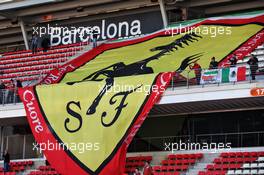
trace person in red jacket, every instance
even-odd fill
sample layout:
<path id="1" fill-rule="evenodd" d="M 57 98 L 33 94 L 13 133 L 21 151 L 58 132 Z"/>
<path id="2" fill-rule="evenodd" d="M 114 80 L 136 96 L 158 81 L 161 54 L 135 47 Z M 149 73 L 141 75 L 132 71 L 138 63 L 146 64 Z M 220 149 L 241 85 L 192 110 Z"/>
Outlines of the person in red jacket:
<path id="1" fill-rule="evenodd" d="M 201 66 L 196 62 L 198 61 L 194 62 L 192 66 L 190 64 L 189 66 L 190 70 L 194 70 L 197 84 L 198 86 L 200 84 L 201 74 L 201 70 L 202 72 Z"/>
<path id="2" fill-rule="evenodd" d="M 149 162 L 146 161 L 143 169 L 143 175 L 153 175 L 153 171 L 151 166 L 150 166 Z"/>

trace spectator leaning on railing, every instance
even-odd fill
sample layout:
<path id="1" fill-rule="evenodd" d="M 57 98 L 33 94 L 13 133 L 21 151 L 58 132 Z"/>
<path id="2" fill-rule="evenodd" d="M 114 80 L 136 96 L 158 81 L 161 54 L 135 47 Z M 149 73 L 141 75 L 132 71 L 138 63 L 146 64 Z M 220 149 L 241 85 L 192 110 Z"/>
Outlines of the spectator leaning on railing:
<path id="1" fill-rule="evenodd" d="M 197 84 L 198 86 L 200 83 L 201 75 L 201 71 L 202 71 L 201 67 L 197 62 L 198 60 L 194 62 L 193 65 L 189 65 L 190 70 L 194 70 Z"/>
<path id="2" fill-rule="evenodd" d="M 236 67 L 237 61 L 238 60 L 236 55 L 234 53 L 230 59 L 229 58 L 230 67 Z"/>
<path id="3" fill-rule="evenodd" d="M 16 87 L 16 83 L 14 79 L 11 79 L 11 80 L 8 87 L 7 88 L 7 101 L 5 102 L 9 103 L 13 103 L 14 101 L 14 91 Z"/>
<path id="4" fill-rule="evenodd" d="M 6 87 L 5 86 L 3 82 L 1 80 L 0 83 L 0 104 L 2 104 L 4 100 L 4 95 L 5 97 L 4 92 Z"/>
<path id="5" fill-rule="evenodd" d="M 209 65 L 209 69 L 217 69 L 218 67 L 218 63 L 215 59 L 215 57 L 213 57 L 212 56 L 211 61 Z"/>
<path id="6" fill-rule="evenodd" d="M 252 80 L 255 80 L 256 72 L 258 69 L 258 58 L 252 54 L 251 53 L 250 58 L 247 63 L 250 67 L 251 76 Z"/>

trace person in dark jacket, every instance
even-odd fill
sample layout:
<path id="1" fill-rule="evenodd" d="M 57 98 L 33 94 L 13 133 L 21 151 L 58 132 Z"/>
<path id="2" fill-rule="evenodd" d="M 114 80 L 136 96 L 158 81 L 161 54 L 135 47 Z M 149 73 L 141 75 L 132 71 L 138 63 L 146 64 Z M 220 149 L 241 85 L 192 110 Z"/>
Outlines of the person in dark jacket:
<path id="1" fill-rule="evenodd" d="M 91 39 L 93 44 L 93 48 L 97 47 L 97 43 L 98 33 L 96 30 L 93 30 L 91 35 Z"/>
<path id="2" fill-rule="evenodd" d="M 218 63 L 215 59 L 215 57 L 213 57 L 212 56 L 211 61 L 209 65 L 209 69 L 217 69 L 218 67 Z"/>
<path id="3" fill-rule="evenodd" d="M 43 49 L 43 52 L 47 52 L 50 46 L 50 40 L 48 36 L 45 36 L 42 40 L 41 45 Z"/>
<path id="4" fill-rule="evenodd" d="M 8 172 L 9 170 L 10 156 L 7 149 L 6 151 L 5 149 L 5 152 L 3 156 L 4 160 L 4 172 Z"/>
<path id="5" fill-rule="evenodd" d="M 32 54 L 38 53 L 37 52 L 38 46 L 38 42 L 39 40 L 37 35 L 35 34 L 33 34 L 32 37 L 31 42 L 31 46 Z"/>
<path id="6" fill-rule="evenodd" d="M 236 55 L 231 55 L 233 56 L 229 59 L 230 67 L 236 67 L 237 61 L 238 60 Z"/>
<path id="7" fill-rule="evenodd" d="M 16 102 L 21 102 L 20 98 L 18 94 L 18 88 L 22 88 L 23 86 L 21 81 L 17 79 L 16 82 L 16 87 L 15 91 L 16 95 Z"/>
<path id="8" fill-rule="evenodd" d="M 6 88 L 4 83 L 3 82 L 2 83 L 0 79 L 0 104 L 3 104 L 5 95 L 5 88 Z"/>
<path id="9" fill-rule="evenodd" d="M 256 72 L 258 69 L 258 58 L 255 56 L 251 54 L 250 57 L 250 58 L 247 63 L 250 67 L 251 75 L 251 79 L 254 80 L 255 80 Z"/>

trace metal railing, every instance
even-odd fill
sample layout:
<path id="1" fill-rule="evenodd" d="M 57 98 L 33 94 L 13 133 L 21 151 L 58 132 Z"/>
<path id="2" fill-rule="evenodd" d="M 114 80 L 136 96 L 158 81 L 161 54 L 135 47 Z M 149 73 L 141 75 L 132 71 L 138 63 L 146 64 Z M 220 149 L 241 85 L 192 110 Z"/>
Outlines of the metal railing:
<path id="1" fill-rule="evenodd" d="M 201 143 L 205 142 L 210 143 L 231 143 L 231 146 L 234 147 L 245 147 L 260 146 L 264 146 L 264 131 L 257 131 L 255 132 L 250 132 L 232 133 L 224 133 L 206 134 L 202 134 L 196 135 L 195 139 L 196 143 Z"/>
<path id="2" fill-rule="evenodd" d="M 236 81 L 222 82 L 220 76 L 219 80 L 216 80 L 208 82 L 204 82 L 202 83 L 203 72 L 209 70 L 207 69 L 201 69 L 199 70 L 200 74 L 195 73 L 196 70 L 180 71 L 176 72 L 175 76 L 172 79 L 168 87 L 172 88 L 173 89 L 179 87 L 188 88 L 191 86 L 198 86 L 203 88 L 210 84 L 210 85 L 214 84 L 218 86 L 222 84 L 231 84 L 235 85 L 239 82 L 244 82 L 242 81 Z M 0 105 L 11 104 L 11 103 L 15 104 L 21 102 L 17 94 L 17 90 L 9 89 L 0 90 Z M 246 83 L 250 83 L 258 81 L 263 82 L 264 82 L 264 68 L 256 71 L 253 71 L 253 75 L 249 68 L 246 71 L 246 77 L 244 81 Z M 38 81 L 31 81 L 24 86 L 30 86 L 36 84 Z M 46 74 L 40 74 L 39 77 L 40 80 L 44 78 Z M 221 72 L 222 69 L 227 69 L 225 68 L 222 68 L 218 69 L 212 69 L 208 71 L 215 70 Z"/>
<path id="3" fill-rule="evenodd" d="M 169 87 L 174 88 L 172 89 L 179 87 L 184 87 L 188 88 L 191 86 L 195 86 L 206 87 L 206 85 L 210 85 L 215 84 L 215 85 L 228 84 L 232 84 L 234 85 L 240 82 L 250 83 L 258 81 L 264 81 L 264 67 L 253 70 L 250 69 L 252 68 L 246 68 L 246 75 L 245 80 L 234 80 L 234 78 L 229 81 L 222 81 L 221 73 L 224 69 L 228 69 L 228 66 L 227 68 L 209 69 L 197 69 L 180 71 L 176 72 L 175 76 L 173 77 Z M 208 72 L 212 71 L 218 71 L 218 73 L 215 77 L 214 76 L 211 81 L 203 81 L 203 74 L 204 72 Z M 235 71 L 234 75 L 229 75 L 231 76 L 235 76 L 236 72 Z M 214 78 L 215 78 L 218 77 L 218 79 L 213 79 Z M 246 66 L 241 66 L 244 67 Z"/>
<path id="4" fill-rule="evenodd" d="M 16 89 L 4 89 L 0 90 L 0 105 L 13 104 L 20 103 L 21 101 L 19 97 Z"/>
<path id="5" fill-rule="evenodd" d="M 134 138 L 129 147 L 129 152 L 140 152 L 157 151 L 164 151 L 165 147 L 167 143 L 172 143 L 187 142 L 190 140 L 191 136 L 189 135 L 184 135 L 180 136 L 174 136 L 156 137 L 150 137 L 138 138 Z"/>
<path id="6" fill-rule="evenodd" d="M 205 134 L 200 134 L 193 136 L 188 135 L 180 136 L 153 137 L 136 138 L 135 137 L 131 143 L 129 148 L 129 152 L 136 152 L 159 151 L 172 151 L 167 149 L 169 145 L 172 146 L 172 144 L 178 144 L 176 145 L 185 144 L 193 145 L 198 144 L 203 145 L 204 143 L 211 144 L 229 144 L 231 148 L 242 147 L 249 147 L 264 146 L 264 131 L 257 131 L 255 132 L 247 132 L 227 133 Z"/>
<path id="7" fill-rule="evenodd" d="M 1 139 L 1 143 L 0 147 L 1 152 L 4 152 L 5 149 L 8 149 L 11 159 L 21 159 L 34 158 L 38 158 L 42 156 L 40 152 L 40 151 L 35 148 L 34 149 L 34 144 L 36 144 L 36 142 L 33 135 L 32 134 L 29 134 L 25 135 L 15 135 L 5 136 Z M 1 160 L 2 159 L 2 155 L 0 155 Z"/>

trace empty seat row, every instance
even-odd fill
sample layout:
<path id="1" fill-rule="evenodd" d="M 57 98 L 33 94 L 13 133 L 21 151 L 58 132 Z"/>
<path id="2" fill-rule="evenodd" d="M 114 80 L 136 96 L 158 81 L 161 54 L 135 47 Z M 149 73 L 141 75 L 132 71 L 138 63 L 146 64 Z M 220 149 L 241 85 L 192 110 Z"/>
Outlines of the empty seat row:
<path id="1" fill-rule="evenodd" d="M 29 81 L 38 80 L 40 79 L 40 75 L 33 75 L 35 76 L 31 75 L 30 76 L 24 77 L 18 77 L 17 79 L 21 81 L 21 82 L 25 81 Z M 9 83 L 10 83 L 11 80 L 9 79 L 2 79 L 1 81 L 6 84 Z"/>
<path id="2" fill-rule="evenodd" d="M 155 166 L 154 165 L 153 170 L 158 172 L 163 171 L 185 171 L 190 167 L 187 165 L 182 165 L 180 166 Z"/>
<path id="3" fill-rule="evenodd" d="M 17 73 L 8 74 L 0 75 L 0 79 L 10 79 L 20 77 L 34 75 L 46 74 L 50 72 L 51 71 L 46 69 L 44 70 L 40 70 L 32 71 Z"/>
<path id="4" fill-rule="evenodd" d="M 206 169 L 209 170 L 222 170 L 233 169 L 237 169 L 242 167 L 242 164 L 218 164 L 210 165 L 211 164 L 207 165 Z"/>
<path id="5" fill-rule="evenodd" d="M 47 69 L 56 68 L 60 65 L 58 64 L 54 63 L 56 64 L 41 65 L 32 66 L 26 67 L 22 67 L 10 69 L 6 69 L 2 71 L 5 73 L 9 73 L 22 72 L 27 71 L 40 70 Z"/>
<path id="6" fill-rule="evenodd" d="M 153 175 L 180 175 L 180 172 L 154 172 Z"/>
<path id="7" fill-rule="evenodd" d="M 232 158 L 239 157 L 237 158 L 242 157 L 257 157 L 264 156 L 264 152 L 228 152 L 230 153 L 226 152 L 225 153 L 221 153 L 220 156 L 221 157 L 228 158 Z"/>
<path id="8" fill-rule="evenodd" d="M 191 164 L 195 164 L 196 160 L 197 159 L 182 159 L 180 160 L 164 160 L 162 161 L 162 165 L 178 165 L 187 164 L 187 165 Z"/>
<path id="9" fill-rule="evenodd" d="M 39 166 L 39 168 L 38 169 L 42 171 L 50 171 L 50 170 L 54 171 L 55 169 L 53 167 L 49 166 Z"/>
<path id="10" fill-rule="evenodd" d="M 253 169 L 260 168 L 258 169 L 264 168 L 264 163 L 247 163 L 243 165 L 243 168 L 246 169 Z"/>
<path id="11" fill-rule="evenodd" d="M 64 62 L 68 60 L 67 58 L 60 58 L 58 59 L 51 59 L 47 60 L 35 61 L 23 63 L 19 63 L 6 65 L 2 65 L 2 67 L 0 64 L 0 69 L 6 68 L 5 69 L 21 67 L 25 67 L 39 65 L 47 64 L 56 63 L 60 63 Z"/>
<path id="12" fill-rule="evenodd" d="M 36 61 L 48 59 L 53 59 L 65 57 L 69 57 L 75 55 L 72 53 L 62 53 L 62 54 L 46 55 L 47 56 L 33 57 L 28 57 L 20 59 L 12 60 L 8 60 L 0 61 L 0 65 L 5 65 L 19 63 L 29 62 L 32 61 Z M 1 68 L 5 68 L 6 67 L 2 66 Z"/>
<path id="13" fill-rule="evenodd" d="M 201 171 L 197 174 L 200 175 L 226 175 L 226 171 L 209 171 L 205 172 Z"/>
<path id="14" fill-rule="evenodd" d="M 251 175 L 258 174 L 262 174 L 263 175 L 264 174 L 264 170 L 263 169 L 259 170 L 254 169 L 252 170 L 230 170 L 226 173 L 229 175 L 244 175 L 242 174 L 249 175 L 250 174 Z"/>
<path id="15" fill-rule="evenodd" d="M 33 161 L 20 161 L 16 162 L 10 162 L 10 166 L 32 166 L 33 165 Z"/>
<path id="16" fill-rule="evenodd" d="M 259 157 L 257 160 L 257 162 L 264 162 L 264 155 L 263 157 Z"/>
<path id="17" fill-rule="evenodd" d="M 79 42 L 81 43 L 77 43 L 65 45 L 54 46 L 50 47 L 50 50 L 59 49 L 71 47 L 76 47 L 89 44 L 88 42 Z M 11 55 L 21 54 L 26 53 L 30 53 L 33 51 L 31 50 L 23 50 L 19 51 L 7 52 L 3 53 L 4 56 Z M 38 51 L 44 50 L 42 48 L 38 48 Z"/>
<path id="18" fill-rule="evenodd" d="M 47 52 L 39 52 L 34 54 L 30 53 L 25 54 L 21 54 L 6 56 L 2 57 L 1 60 L 6 60 L 6 61 L 10 60 L 14 60 L 19 59 L 26 57 L 33 57 L 45 55 L 49 55 L 54 54 L 61 53 L 74 52 L 79 51 L 82 49 L 79 47 L 75 48 L 69 48 L 57 50 L 50 50 Z"/>
<path id="19" fill-rule="evenodd" d="M 28 174 L 30 175 L 59 175 L 59 173 L 55 171 L 33 171 Z"/>
<path id="20" fill-rule="evenodd" d="M 214 163 L 218 164 L 231 163 L 242 163 L 249 162 L 249 163 L 257 160 L 257 157 L 245 157 L 243 158 L 216 158 L 214 161 Z"/>
<path id="21" fill-rule="evenodd" d="M 199 153 L 197 154 L 172 154 L 168 155 L 168 159 L 201 159 L 203 156 L 203 154 Z"/>
<path id="22" fill-rule="evenodd" d="M 152 156 L 137 156 L 133 157 L 127 157 L 126 160 L 127 162 L 140 161 L 151 161 L 152 160 Z"/>

